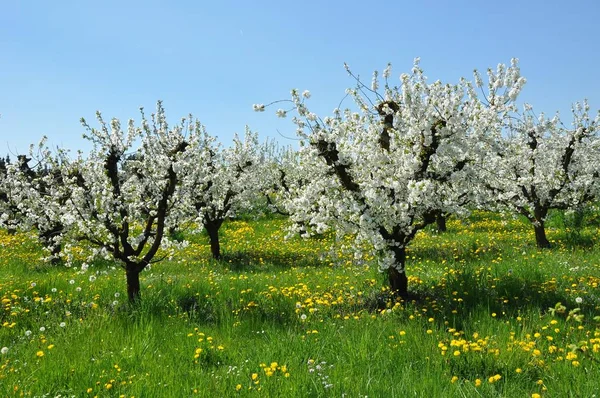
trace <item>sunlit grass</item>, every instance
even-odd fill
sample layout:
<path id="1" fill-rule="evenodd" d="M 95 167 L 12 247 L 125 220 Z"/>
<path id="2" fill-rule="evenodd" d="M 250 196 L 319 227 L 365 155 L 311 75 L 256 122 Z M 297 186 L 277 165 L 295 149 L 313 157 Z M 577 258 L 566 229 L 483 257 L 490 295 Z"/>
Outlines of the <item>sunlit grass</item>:
<path id="1" fill-rule="evenodd" d="M 408 274 L 415 301 L 395 302 L 369 256 L 357 260 L 344 249 L 345 242 L 334 243 L 329 234 L 318 239 L 284 239 L 286 220 L 277 218 L 228 222 L 222 232 L 223 261 L 212 261 L 206 235 L 182 231 L 191 244 L 170 261 L 160 262 L 142 274 L 142 302 L 132 307 L 126 303 L 124 272 L 112 262 L 95 263 L 87 272 L 39 263 L 40 249 L 30 236 L 0 233 L 0 396 L 133 396 L 137 397 L 228 396 L 437 396 L 590 396 L 598 391 L 600 348 L 600 322 L 593 317 L 600 315 L 600 256 L 597 227 L 579 229 L 577 239 L 557 221 L 549 223 L 548 236 L 556 247 L 545 251 L 536 250 L 532 227 L 521 220 L 489 213 L 475 213 L 467 220 L 449 220 L 447 233 L 439 234 L 430 229 L 419 234 L 408 251 Z"/>

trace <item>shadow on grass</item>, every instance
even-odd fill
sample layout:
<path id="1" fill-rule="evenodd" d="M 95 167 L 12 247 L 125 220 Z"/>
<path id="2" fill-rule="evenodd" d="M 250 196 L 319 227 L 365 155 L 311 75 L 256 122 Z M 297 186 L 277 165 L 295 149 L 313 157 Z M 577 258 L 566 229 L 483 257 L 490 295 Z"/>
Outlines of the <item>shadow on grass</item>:
<path id="1" fill-rule="evenodd" d="M 502 244 L 504 243 L 499 241 L 488 244 L 484 244 L 473 241 L 465 241 L 458 245 L 452 247 L 440 245 L 434 245 L 425 247 L 411 246 L 407 249 L 407 256 L 413 256 L 420 259 L 426 259 L 435 262 L 447 261 L 450 259 L 458 259 L 467 262 L 479 261 L 487 259 L 492 259 L 497 257 L 503 253 Z"/>
<path id="2" fill-rule="evenodd" d="M 278 270 L 287 269 L 294 267 L 317 267 L 325 265 L 325 256 L 304 255 L 290 252 L 280 253 L 270 251 L 254 250 L 252 251 L 246 251 L 224 252 L 219 260 L 211 260 L 216 264 L 222 265 L 231 271 L 238 272 L 261 272 L 274 269 Z"/>
<path id="3" fill-rule="evenodd" d="M 557 236 L 556 241 L 556 246 L 564 248 L 569 250 L 584 249 L 590 249 L 594 247 L 596 243 L 597 238 L 589 233 L 583 233 L 575 231 L 565 231 Z"/>
<path id="4" fill-rule="evenodd" d="M 461 329 L 482 313 L 491 314 L 495 313 L 497 318 L 507 320 L 531 311 L 543 314 L 560 302 L 570 309 L 581 307 L 581 312 L 586 315 L 583 322 L 589 322 L 595 314 L 596 307 L 600 307 L 600 300 L 591 294 L 584 303 L 576 304 L 574 296 L 564 292 L 569 284 L 565 285 L 559 280 L 555 283 L 548 282 L 548 276 L 532 269 L 524 274 L 509 274 L 498 276 L 494 270 L 486 271 L 467 265 L 451 274 L 446 273 L 440 279 L 417 285 L 413 283 L 409 284 L 410 296 L 401 303 L 407 310 L 407 314 L 426 309 L 426 313 L 443 322 L 448 321 L 453 328 Z M 234 313 L 242 318 L 276 323 L 287 324 L 297 318 L 293 302 L 273 303 L 264 302 L 255 308 L 244 308 L 230 299 L 221 299 L 217 302 L 206 303 L 201 294 L 200 298 L 178 298 L 179 308 L 198 321 L 220 322 L 222 315 Z M 314 256 L 307 256 L 254 251 L 246 252 L 226 253 L 218 264 L 235 272 L 263 272 L 287 269 L 291 266 L 310 267 L 323 267 L 324 261 Z M 382 290 L 381 286 L 387 286 L 382 275 L 382 283 L 363 290 L 363 296 L 350 304 L 337 305 L 325 310 L 324 316 L 348 315 L 362 312 L 376 313 L 382 310 L 392 308 L 398 300 L 387 290 Z M 493 258 L 498 252 L 490 250 L 487 255 Z M 476 256 L 471 260 L 482 261 L 482 256 Z M 445 248 L 441 250 L 455 254 L 454 250 Z M 461 255 L 468 255 L 468 250 Z"/>
<path id="5" fill-rule="evenodd" d="M 180 295 L 176 300 L 177 310 L 180 314 L 184 314 L 193 322 L 200 324 L 231 324 L 241 320 L 259 323 L 268 323 L 273 325 L 286 326 L 294 322 L 297 317 L 292 308 L 292 305 L 276 305 L 268 306 L 263 303 L 254 306 L 250 305 L 243 306 L 231 298 L 215 299 L 191 295 L 189 293 Z"/>
<path id="6" fill-rule="evenodd" d="M 495 313 L 498 321 L 512 321 L 525 314 L 546 314 L 560 302 L 566 307 L 566 312 L 578 307 L 585 316 L 583 324 L 593 322 L 594 312 L 600 304 L 600 299 L 592 295 L 586 296 L 585 302 L 578 304 L 573 297 L 564 292 L 564 286 L 548 282 L 541 274 L 507 275 L 497 278 L 488 273 L 478 273 L 466 270 L 442 277 L 436 286 L 410 285 L 411 297 L 400 303 L 405 310 L 393 311 L 399 322 L 403 322 L 411 315 L 422 314 L 424 319 L 432 316 L 440 329 L 451 327 L 461 330 L 469 330 L 478 321 Z M 210 285 L 201 285 L 190 288 L 168 285 L 156 285 L 156 291 L 146 293 L 138 307 L 124 311 L 127 320 L 137 319 L 142 320 L 146 317 L 168 319 L 174 317 L 183 317 L 197 325 L 231 325 L 239 322 L 255 325 L 266 324 L 283 328 L 293 328 L 299 323 L 299 316 L 296 310 L 296 298 L 277 295 L 269 296 L 259 291 L 253 291 L 242 296 L 236 293 L 228 294 L 224 291 L 214 292 Z M 319 314 L 324 320 L 363 314 L 376 314 L 386 309 L 391 309 L 398 301 L 389 290 L 382 290 L 379 284 L 363 289 L 363 295 L 355 300 L 328 307 L 319 307 Z"/>
<path id="7" fill-rule="evenodd" d="M 450 321 L 452 327 L 460 330 L 467 326 L 477 314 L 486 313 L 501 320 L 513 319 L 524 313 L 533 311 L 542 315 L 547 313 L 560 302 L 569 310 L 579 307 L 584 315 L 583 323 L 593 322 L 596 310 L 600 304 L 600 299 L 592 295 L 588 296 L 585 303 L 576 303 L 573 297 L 565 293 L 565 287 L 557 283 L 547 281 L 541 274 L 533 273 L 524 276 L 512 275 L 506 275 L 498 278 L 486 273 L 477 274 L 469 269 L 452 275 L 430 290 L 418 289 L 413 292 L 414 298 L 406 305 L 418 307 L 427 307 L 437 313 L 442 315 L 440 322 Z"/>

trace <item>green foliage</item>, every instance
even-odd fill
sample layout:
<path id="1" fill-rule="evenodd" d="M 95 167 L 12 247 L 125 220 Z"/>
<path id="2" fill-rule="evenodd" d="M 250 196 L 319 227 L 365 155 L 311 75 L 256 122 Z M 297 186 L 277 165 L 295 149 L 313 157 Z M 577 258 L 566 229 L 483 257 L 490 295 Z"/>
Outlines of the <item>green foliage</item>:
<path id="1" fill-rule="evenodd" d="M 565 244 L 572 246 L 592 246 L 594 243 L 593 236 L 589 233 L 591 228 L 599 226 L 599 213 L 595 210 L 595 206 L 589 207 L 581 207 L 571 211 L 557 210 L 550 212 L 547 223 L 548 226 L 558 228 L 562 233 Z"/>

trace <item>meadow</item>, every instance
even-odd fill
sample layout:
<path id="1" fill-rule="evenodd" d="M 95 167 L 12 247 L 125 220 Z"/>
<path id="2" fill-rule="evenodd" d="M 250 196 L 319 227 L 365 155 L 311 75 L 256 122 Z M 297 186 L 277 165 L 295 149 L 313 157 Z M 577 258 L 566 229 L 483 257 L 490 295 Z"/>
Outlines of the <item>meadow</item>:
<path id="1" fill-rule="evenodd" d="M 222 227 L 223 260 L 211 260 L 207 235 L 182 232 L 190 244 L 175 257 L 155 264 L 142 273 L 142 301 L 128 305 L 124 271 L 111 261 L 92 263 L 87 271 L 40 263 L 41 249 L 31 236 L 0 231 L 0 397 L 185 397 L 189 396 L 326 397 L 591 397 L 600 392 L 600 238 L 596 216 L 588 215 L 586 227 L 575 228 L 565 215 L 555 214 L 549 222 L 548 235 L 554 246 L 551 250 L 537 250 L 531 226 L 522 220 L 489 213 L 474 212 L 467 220 L 450 219 L 445 234 L 430 229 L 420 232 L 408 250 L 409 288 L 416 298 L 406 302 L 394 300 L 372 258 L 355 258 L 344 248 L 349 242 L 334 242 L 330 234 L 306 240 L 298 238 L 285 239 L 286 219 L 274 217 L 229 221 Z"/>

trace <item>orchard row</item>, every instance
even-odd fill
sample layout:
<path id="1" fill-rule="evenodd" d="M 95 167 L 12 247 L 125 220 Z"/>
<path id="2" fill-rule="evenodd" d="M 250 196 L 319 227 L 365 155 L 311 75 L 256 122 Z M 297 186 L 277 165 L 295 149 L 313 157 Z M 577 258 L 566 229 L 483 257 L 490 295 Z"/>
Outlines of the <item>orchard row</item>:
<path id="1" fill-rule="evenodd" d="M 292 90 L 290 100 L 254 105 L 256 112 L 282 103 L 288 107 L 275 110 L 279 118 L 290 115 L 300 141 L 299 150 L 260 143 L 256 134 L 247 129 L 244 137 L 235 137 L 232 145 L 224 147 L 191 115 L 175 125 L 168 124 L 162 102 L 148 119 L 142 110 L 140 125 L 130 120 L 125 128 L 116 118 L 107 123 L 98 112 L 98 127 L 92 127 L 82 118 L 86 138 L 94 144 L 88 156 L 63 149 L 51 151 L 44 141 L 13 163 L 0 163 L 0 225 L 11 230 L 35 230 L 48 252 L 48 260 L 71 263 L 81 241 L 91 248 L 87 262 L 98 256 L 119 260 L 126 272 L 129 300 L 134 300 L 140 296 L 139 273 L 151 263 L 167 256 L 177 256 L 177 248 L 186 244 L 175 239 L 178 229 L 199 227 L 206 229 L 214 258 L 220 257 L 219 230 L 225 220 L 264 204 L 272 211 L 290 216 L 290 230 L 308 236 L 332 230 L 340 237 L 351 236 L 358 259 L 368 251 L 376 256 L 380 269 L 388 274 L 391 290 L 403 297 L 408 297 L 408 280 L 405 273 L 406 249 L 419 230 L 451 214 L 462 215 L 475 208 L 514 212 L 527 217 L 534 229 L 538 248 L 550 247 L 543 225 L 550 209 L 576 210 L 598 199 L 600 176 L 596 165 L 600 164 L 599 116 L 590 116 L 588 103 L 575 104 L 569 128 L 558 118 L 535 113 L 529 103 L 519 107 L 516 101 L 525 83 L 516 60 L 487 71 L 487 84 L 476 70 L 473 81 L 462 79 L 456 84 L 428 83 L 417 59 L 410 73 L 400 75 L 400 86 L 390 86 L 391 67 L 375 74 L 369 87 L 357 78 L 355 87 L 346 91 L 355 103 L 347 109 L 335 108 L 330 116 L 318 116 L 306 106 L 311 93 Z"/>

